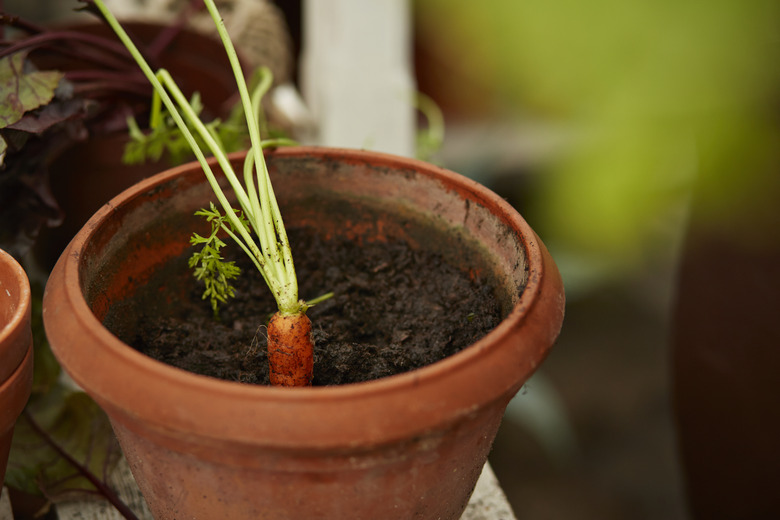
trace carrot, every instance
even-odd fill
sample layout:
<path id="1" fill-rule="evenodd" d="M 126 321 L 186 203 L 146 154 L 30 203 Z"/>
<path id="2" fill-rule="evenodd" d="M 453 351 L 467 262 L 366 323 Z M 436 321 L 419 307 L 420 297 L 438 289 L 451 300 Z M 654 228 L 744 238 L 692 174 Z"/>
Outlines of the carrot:
<path id="1" fill-rule="evenodd" d="M 311 386 L 313 374 L 313 344 L 311 332 L 312 328 L 310 319 L 302 312 L 290 314 L 283 314 L 278 312 L 273 315 L 268 325 L 268 353 L 270 381 L 273 386 Z"/>
<path id="2" fill-rule="evenodd" d="M 221 230 L 233 239 L 250 258 L 263 277 L 275 299 L 279 310 L 268 324 L 268 354 L 271 383 L 276 386 L 311 386 L 313 374 L 313 350 L 310 319 L 304 313 L 313 302 L 299 301 L 298 284 L 289 242 L 263 153 L 263 147 L 280 144 L 274 140 L 262 140 L 258 121 L 262 112 L 261 99 L 272 84 L 271 71 L 264 67 L 259 70 L 259 81 L 250 94 L 240 62 L 213 0 L 204 0 L 226 50 L 236 81 L 251 145 L 245 157 L 243 169 L 237 172 L 216 132 L 201 120 L 198 112 L 165 69 L 155 72 L 102 0 L 94 0 L 95 5 L 136 61 L 154 89 L 151 120 L 160 122 L 164 106 L 199 162 L 219 203 L 221 211 L 216 204 L 197 213 L 212 223 L 212 233 L 206 238 L 193 233 L 192 244 L 203 244 L 203 250 L 192 255 L 189 266 L 196 268 L 196 276 L 205 282 L 204 298 L 210 297 L 215 316 L 218 305 L 234 294 L 228 280 L 238 274 L 236 266 L 222 260 L 219 250 L 224 244 L 217 234 Z M 234 194 L 240 208 L 234 208 L 206 157 L 207 150 L 215 157 Z M 205 146 L 201 147 L 196 134 Z"/>

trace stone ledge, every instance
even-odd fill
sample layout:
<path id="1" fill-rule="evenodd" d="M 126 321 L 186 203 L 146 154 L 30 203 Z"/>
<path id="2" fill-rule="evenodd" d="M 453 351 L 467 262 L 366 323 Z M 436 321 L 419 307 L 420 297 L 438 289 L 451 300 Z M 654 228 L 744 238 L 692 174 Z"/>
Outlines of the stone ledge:
<path id="1" fill-rule="evenodd" d="M 490 466 L 486 464 L 465 512 L 460 520 L 517 520 Z M 121 516 L 105 501 L 97 500 L 61 503 L 57 506 L 58 520 L 122 520 Z M 140 520 L 153 520 L 126 464 L 120 464 L 109 482 L 118 492 L 120 496 L 138 516 Z M 10 502 L 7 491 L 4 487 L 0 501 L 0 520 L 13 520 Z"/>

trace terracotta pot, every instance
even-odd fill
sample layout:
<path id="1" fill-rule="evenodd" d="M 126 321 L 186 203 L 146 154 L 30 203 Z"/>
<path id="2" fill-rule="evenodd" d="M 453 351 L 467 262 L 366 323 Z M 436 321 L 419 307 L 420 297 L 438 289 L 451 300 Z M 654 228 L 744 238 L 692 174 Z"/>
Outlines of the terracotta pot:
<path id="1" fill-rule="evenodd" d="M 65 370 L 106 410 L 144 496 L 156 518 L 307 519 L 455 519 L 461 515 L 484 464 L 507 403 L 540 364 L 558 335 L 563 316 L 564 294 L 558 271 L 541 242 L 520 216 L 497 195 L 464 177 L 422 162 L 370 152 L 299 147 L 269 154 L 268 163 L 287 226 L 314 226 L 324 233 L 339 233 L 362 240 L 381 240 L 392 235 L 447 252 L 471 266 L 488 266 L 507 315 L 500 325 L 479 341 L 456 354 L 424 368 L 370 382 L 331 387 L 285 389 L 239 384 L 191 374 L 145 357 L 116 337 L 132 329 L 133 301 L 134 288 L 157 276 L 159 267 L 189 248 L 188 237 L 199 220 L 191 214 L 213 198 L 198 165 L 183 165 L 137 184 L 99 210 L 68 246 L 51 275 L 44 299 L 44 323 L 53 349 Z M 161 300 L 175 306 L 175 275 L 162 285 Z M 243 154 L 232 157 L 240 166 Z"/>
<path id="2" fill-rule="evenodd" d="M 0 249 L 0 484 L 4 479 L 15 422 L 26 404 L 31 392 L 33 371 L 33 347 L 31 325 L 31 293 L 28 279 L 24 270 L 8 253 Z"/>

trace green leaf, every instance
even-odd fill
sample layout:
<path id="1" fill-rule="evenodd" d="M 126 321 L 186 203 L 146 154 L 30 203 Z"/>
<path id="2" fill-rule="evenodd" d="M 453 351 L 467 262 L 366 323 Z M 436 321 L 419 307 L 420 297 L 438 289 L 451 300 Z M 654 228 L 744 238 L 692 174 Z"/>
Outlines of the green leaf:
<path id="1" fill-rule="evenodd" d="M 53 99 L 57 86 L 64 75 L 56 71 L 39 71 L 25 72 L 25 62 L 26 53 L 20 52 L 0 59 L 0 91 L 3 95 L 0 99 L 0 128 L 4 128 L 13 124 L 20 120 L 25 113 L 47 104 Z"/>
<path id="2" fill-rule="evenodd" d="M 219 303 L 226 303 L 227 298 L 234 297 L 235 291 L 229 281 L 239 276 L 241 271 L 233 261 L 225 262 L 219 251 L 227 244 L 217 236 L 222 229 L 234 231 L 232 224 L 228 221 L 226 216 L 221 215 L 213 202 L 208 209 L 201 209 L 195 212 L 195 215 L 203 217 L 211 224 L 211 234 L 207 237 L 203 237 L 194 232 L 189 241 L 193 245 L 203 244 L 202 248 L 191 255 L 188 262 L 189 267 L 194 269 L 193 274 L 196 279 L 203 282 L 205 286 L 202 299 L 209 299 L 215 318 L 218 318 Z M 240 212 L 235 211 L 242 225 L 248 226 L 249 224 Z"/>
<path id="3" fill-rule="evenodd" d="M 192 149 L 181 131 L 176 125 L 169 112 L 163 109 L 159 115 L 159 124 L 145 134 L 140 131 L 134 120 L 128 125 L 131 138 L 126 146 L 122 160 L 126 164 L 141 164 L 147 161 L 157 161 L 165 155 L 171 165 L 181 164 L 193 158 Z M 204 125 L 215 135 L 225 152 L 232 152 L 246 149 L 251 145 L 244 119 L 243 105 L 239 102 L 234 105 L 227 120 L 215 119 Z M 262 146 L 289 146 L 297 144 L 279 131 L 272 132 L 267 126 L 264 114 L 260 113 L 259 125 L 263 128 L 265 134 L 276 134 L 279 138 L 265 141 Z M 261 82 L 268 81 L 268 70 L 262 67 L 255 71 L 250 86 L 250 90 L 257 89 Z M 199 93 L 195 92 L 189 102 L 194 112 L 199 115 L 204 108 Z M 206 147 L 203 139 L 196 134 L 195 139 L 199 146 Z"/>
<path id="4" fill-rule="evenodd" d="M 162 110 L 155 119 L 159 121 L 151 130 L 145 133 L 141 131 L 134 119 L 128 119 L 128 125 L 129 133 L 131 138 L 126 145 L 122 159 L 124 164 L 142 164 L 148 161 L 153 162 L 159 161 L 165 156 L 168 162 L 173 165 L 181 164 L 193 158 L 193 153 L 186 139 L 166 110 Z M 191 98 L 190 103 L 196 113 L 200 114 L 203 108 L 199 93 L 195 92 Z M 216 125 L 220 122 L 216 120 L 210 124 Z M 203 144 L 201 139 L 198 144 Z"/>
<path id="5" fill-rule="evenodd" d="M 75 494 L 94 493 L 96 488 L 77 467 L 59 452 L 58 448 L 68 454 L 74 462 L 103 482 L 118 461 L 121 453 L 108 420 L 104 413 L 85 393 L 68 389 L 59 383 L 52 391 L 30 403 L 16 424 L 5 482 L 9 486 L 33 494 L 42 494 L 53 501 L 69 498 Z"/>

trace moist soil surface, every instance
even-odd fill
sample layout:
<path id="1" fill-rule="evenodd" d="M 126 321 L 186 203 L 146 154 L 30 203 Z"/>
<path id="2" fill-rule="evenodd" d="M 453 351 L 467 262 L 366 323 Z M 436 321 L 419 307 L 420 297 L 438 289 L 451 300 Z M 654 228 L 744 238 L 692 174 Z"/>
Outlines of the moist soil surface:
<path id="1" fill-rule="evenodd" d="M 466 272 L 456 269 L 442 254 L 412 248 L 404 242 L 362 243 L 338 239 L 326 240 L 305 229 L 292 229 L 289 235 L 298 274 L 300 298 L 311 299 L 332 291 L 333 297 L 309 309 L 315 344 L 313 386 L 346 384 L 372 380 L 422 367 L 454 354 L 473 343 L 495 327 L 502 319 L 500 305 L 490 285 L 473 269 Z M 139 351 L 166 363 L 201 375 L 253 384 L 269 384 L 266 351 L 265 324 L 276 308 L 266 284 L 244 253 L 233 258 L 243 271 L 234 284 L 236 297 L 220 307 L 218 320 L 214 319 L 209 302 L 200 298 L 204 287 L 190 277 L 192 285 L 189 296 L 172 307 L 171 312 L 151 312 L 141 318 L 135 338 L 123 338 Z M 239 248 L 230 243 L 225 250 Z"/>

